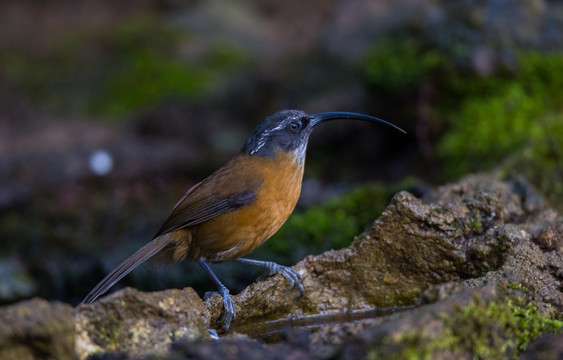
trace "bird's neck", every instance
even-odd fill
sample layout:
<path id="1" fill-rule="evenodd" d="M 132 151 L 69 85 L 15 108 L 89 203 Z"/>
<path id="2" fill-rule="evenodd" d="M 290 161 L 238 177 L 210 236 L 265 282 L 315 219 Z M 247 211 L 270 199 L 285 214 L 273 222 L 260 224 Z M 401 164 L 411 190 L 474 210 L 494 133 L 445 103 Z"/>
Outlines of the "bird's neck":
<path id="1" fill-rule="evenodd" d="M 299 146 L 291 151 L 290 152 L 294 157 L 294 161 L 299 164 L 303 167 L 305 162 L 307 146 L 307 141 L 302 141 Z"/>

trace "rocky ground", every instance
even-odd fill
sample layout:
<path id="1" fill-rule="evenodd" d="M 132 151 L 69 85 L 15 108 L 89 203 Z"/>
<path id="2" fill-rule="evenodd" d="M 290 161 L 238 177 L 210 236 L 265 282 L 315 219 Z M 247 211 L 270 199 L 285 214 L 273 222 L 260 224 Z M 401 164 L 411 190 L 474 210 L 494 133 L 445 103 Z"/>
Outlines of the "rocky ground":
<path id="1" fill-rule="evenodd" d="M 420 200 L 407 192 L 398 192 L 380 218 L 347 248 L 307 257 L 293 267 L 303 276 L 304 294 L 290 288 L 283 277 L 278 275 L 256 282 L 234 297 L 237 316 L 227 334 L 221 334 L 222 304 L 218 295 L 203 302 L 191 288 L 150 293 L 127 289 L 113 293 L 93 304 L 76 307 L 37 298 L 0 308 L 0 359 L 80 358 L 127 359 L 143 357 L 165 359 L 220 357 L 226 359 L 292 359 L 425 358 L 539 358 L 559 358 L 563 353 L 560 345 L 563 307 L 563 217 L 549 207 L 522 178 L 499 179 L 499 174 L 470 175 L 456 183 L 439 187 Z M 216 339 L 208 329 L 215 329 L 221 335 Z"/>

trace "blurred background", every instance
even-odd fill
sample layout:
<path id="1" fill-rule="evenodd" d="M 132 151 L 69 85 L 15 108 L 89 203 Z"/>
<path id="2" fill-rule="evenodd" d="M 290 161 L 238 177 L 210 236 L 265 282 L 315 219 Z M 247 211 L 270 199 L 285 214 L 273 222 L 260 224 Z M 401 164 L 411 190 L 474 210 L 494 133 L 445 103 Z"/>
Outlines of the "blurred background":
<path id="1" fill-rule="evenodd" d="M 378 116 L 407 130 L 406 137 L 389 127 L 354 121 L 332 122 L 317 129 L 310 140 L 303 193 L 297 210 L 277 235 L 249 257 L 273 260 L 290 265 L 307 255 L 345 246 L 378 216 L 396 191 L 407 190 L 420 197 L 430 188 L 473 172 L 496 170 L 500 177 L 524 176 L 559 210 L 563 210 L 563 8 L 561 1 L 467 0 L 313 0 L 309 1 L 129 0 L 3 0 L 0 4 L 0 303 L 5 304 L 36 295 L 77 304 L 108 271 L 152 238 L 176 202 L 189 187 L 222 165 L 238 151 L 255 125 L 266 116 L 281 109 L 300 109 L 310 113 L 330 111 L 354 111 Z M 144 265 L 118 284 L 146 290 L 193 286 L 201 293 L 214 288 L 197 266 L 188 262 L 170 267 Z M 241 264 L 221 264 L 214 267 L 235 294 L 251 282 L 261 271 Z"/>

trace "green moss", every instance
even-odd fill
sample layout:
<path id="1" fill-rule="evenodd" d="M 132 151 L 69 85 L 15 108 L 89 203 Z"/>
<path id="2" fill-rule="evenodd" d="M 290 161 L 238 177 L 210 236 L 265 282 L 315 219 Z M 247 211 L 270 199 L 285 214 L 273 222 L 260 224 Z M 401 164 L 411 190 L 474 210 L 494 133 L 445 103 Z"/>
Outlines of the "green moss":
<path id="1" fill-rule="evenodd" d="M 509 291 L 513 294 L 491 301 L 484 301 L 477 297 L 467 306 L 457 306 L 451 314 L 441 314 L 440 320 L 444 328 L 440 334 L 432 335 L 416 332 L 403 333 L 397 336 L 386 338 L 381 346 L 373 349 L 368 356 L 369 359 L 431 359 L 435 357 L 436 352 L 446 351 L 456 354 L 469 354 L 476 359 L 505 359 L 511 357 L 516 358 L 521 351 L 525 350 L 528 344 L 539 336 L 545 333 L 559 333 L 563 326 L 563 321 L 555 319 L 553 314 L 546 316 L 539 313 L 537 302 L 526 300 L 526 292 L 520 287 L 512 287 Z"/>
<path id="2" fill-rule="evenodd" d="M 563 141 L 563 116 L 561 112 L 563 105 L 559 100 L 563 95 L 563 52 L 547 55 L 530 52 L 520 54 L 520 70 L 512 75 L 498 76 L 493 78 L 467 77 L 452 78 L 451 87 L 455 95 L 462 98 L 462 102 L 446 112 L 451 124 L 451 131 L 445 134 L 440 141 L 437 149 L 439 154 L 445 161 L 445 174 L 450 177 L 455 177 L 468 172 L 493 166 L 497 164 L 508 155 L 525 146 L 538 147 L 543 148 L 545 143 L 555 143 L 560 148 Z M 533 151 L 536 155 L 540 155 L 537 151 Z"/>
<path id="3" fill-rule="evenodd" d="M 193 66 L 151 50 L 141 50 L 137 53 L 131 54 L 130 58 L 123 58 L 123 65 L 113 71 L 113 73 L 101 87 L 100 91 L 96 94 L 88 106 L 88 110 L 94 113 L 110 115 L 122 115 L 139 108 L 149 107 L 156 104 L 165 99 L 176 98 L 192 98 L 205 90 L 209 75 Z"/>
<path id="4" fill-rule="evenodd" d="M 480 233 L 483 231 L 483 226 L 480 215 L 480 212 L 481 211 L 477 210 L 473 212 L 473 215 L 469 220 L 468 226 L 473 232 Z"/>
<path id="5" fill-rule="evenodd" d="M 364 75 L 368 81 L 375 86 L 379 87 L 392 91 L 397 91 L 408 86 L 418 85 L 429 77 L 433 72 L 444 65 L 444 60 L 441 54 L 437 50 L 424 48 L 413 39 L 399 36 L 392 36 L 379 42 L 371 49 L 366 53 L 363 66 L 364 70 Z"/>
<path id="6" fill-rule="evenodd" d="M 470 172 L 486 170 L 497 166 L 509 157 L 511 161 L 505 172 L 524 173 L 542 193 L 550 199 L 553 205 L 563 203 L 563 184 L 559 181 L 563 176 L 563 104 L 560 100 L 563 96 L 563 51 L 548 53 L 530 50 L 516 54 L 516 59 L 511 63 L 514 67 L 500 67 L 491 75 L 476 74 L 472 68 L 459 65 L 460 52 L 443 48 L 420 37 L 413 37 L 407 32 L 393 34 L 375 44 L 365 55 L 361 74 L 374 92 L 374 98 L 386 99 L 382 105 L 391 104 L 394 112 L 405 118 L 420 118 L 421 104 L 426 109 L 420 124 L 427 127 L 429 145 L 435 151 L 426 153 L 427 157 L 436 155 L 441 166 L 439 173 L 428 174 L 435 179 L 451 180 Z M 462 56 L 468 62 L 468 53 Z M 396 105 L 402 103 L 398 110 Z"/>
<path id="7" fill-rule="evenodd" d="M 518 71 L 512 74 L 497 75 L 493 77 L 453 77 L 450 84 L 452 94 L 462 99 L 461 103 L 455 103 L 453 107 L 443 109 L 452 129 L 438 141 L 437 152 L 443 161 L 444 175 L 448 178 L 454 178 L 469 172 L 495 167 L 502 163 L 502 170 L 505 175 L 513 173 L 524 174 L 541 193 L 550 200 L 551 204 L 560 210 L 563 197 L 563 185 L 560 180 L 563 176 L 563 104 L 560 100 L 563 96 L 563 53 L 542 54 L 535 52 L 520 53 L 519 59 L 520 67 Z"/>
<path id="8" fill-rule="evenodd" d="M 204 96 L 246 63 L 248 58 L 244 51 L 230 44 L 207 44 L 194 56 L 185 53 L 191 42 L 190 34 L 187 30 L 155 15 L 139 14 L 122 19 L 114 25 L 96 31 L 80 30 L 69 32 L 58 38 L 47 48 L 33 51 L 23 47 L 0 50 L 0 76 L 14 95 L 22 96 L 38 107 L 50 110 L 91 114 L 112 117 L 122 116 L 171 99 L 191 99 Z"/>
<path id="9" fill-rule="evenodd" d="M 106 74 L 88 105 L 87 110 L 104 115 L 122 115 L 140 108 L 150 107 L 165 100 L 193 98 L 199 97 L 212 89 L 217 82 L 231 70 L 244 63 L 245 58 L 237 48 L 224 44 L 209 47 L 199 59 L 190 59 L 180 53 L 180 45 L 190 42 L 189 37 L 179 29 L 162 23 L 155 19 L 142 17 L 131 19 L 110 30 L 102 41 L 111 51 L 112 55 L 103 59 L 106 65 Z"/>
<path id="10" fill-rule="evenodd" d="M 455 345 L 455 339 L 451 336 L 444 336 L 434 339 L 423 334 L 410 332 L 406 332 L 392 339 L 386 337 L 382 348 L 376 348 L 369 352 L 365 359 L 372 360 L 430 360 L 435 358 L 435 353 L 442 350 L 447 349 Z"/>

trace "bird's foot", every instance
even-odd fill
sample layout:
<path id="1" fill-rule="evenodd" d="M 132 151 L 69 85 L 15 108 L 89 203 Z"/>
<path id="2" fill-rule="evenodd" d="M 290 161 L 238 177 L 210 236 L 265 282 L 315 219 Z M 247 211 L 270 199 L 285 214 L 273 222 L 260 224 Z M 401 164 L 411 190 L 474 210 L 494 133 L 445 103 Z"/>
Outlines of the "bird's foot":
<path id="1" fill-rule="evenodd" d="M 211 297 L 216 295 L 220 295 L 223 301 L 224 308 L 225 312 L 223 320 L 223 325 L 224 325 L 223 329 L 226 333 L 229 327 L 231 322 L 236 316 L 234 305 L 234 303 L 231 297 L 227 288 L 225 288 L 218 291 L 209 291 L 204 294 L 203 299 L 205 301 Z"/>
<path id="2" fill-rule="evenodd" d="M 235 309 L 233 300 L 229 294 L 229 290 L 225 287 L 219 289 L 219 293 L 223 299 L 223 303 L 225 312 L 223 320 L 223 328 L 226 333 L 230 325 L 232 320 L 236 317 Z"/>
<path id="3" fill-rule="evenodd" d="M 224 328 L 225 333 L 228 329 L 232 320 L 236 317 L 234 303 L 232 299 L 229 294 L 229 290 L 224 286 L 213 272 L 207 263 L 202 258 L 198 261 L 200 265 L 217 286 L 219 295 L 222 297 L 225 312 L 223 321 L 224 325 L 223 330 Z M 206 298 L 209 296 L 207 292 L 204 296 Z"/>
<path id="4" fill-rule="evenodd" d="M 236 259 L 236 261 L 253 265 L 264 267 L 268 269 L 269 271 L 267 275 L 272 275 L 278 273 L 284 276 L 289 282 L 291 287 L 297 286 L 299 290 L 301 295 L 304 293 L 304 288 L 302 284 L 302 276 L 298 272 L 291 268 L 269 261 L 256 260 L 243 258 Z M 264 276 L 260 276 L 259 279 L 263 277 Z"/>
<path id="5" fill-rule="evenodd" d="M 291 288 L 297 286 L 298 290 L 299 289 L 301 296 L 304 292 L 304 287 L 302 284 L 302 276 L 295 270 L 289 267 L 284 266 L 273 262 L 267 262 L 267 267 L 269 270 L 269 275 L 273 275 L 277 273 L 282 274 L 288 281 Z"/>

